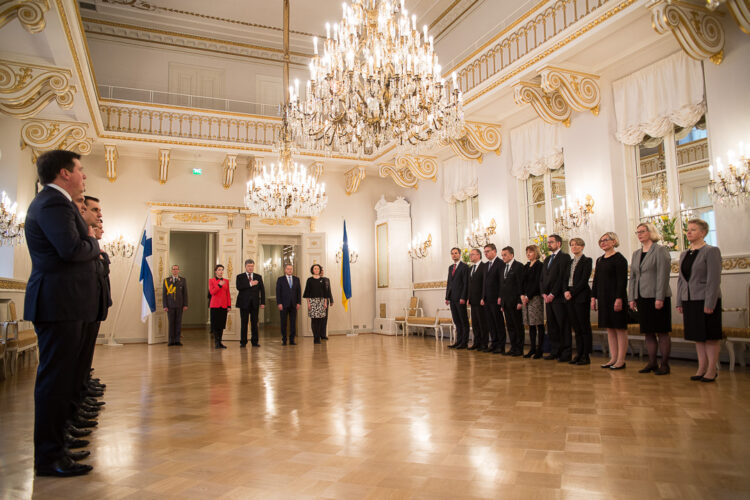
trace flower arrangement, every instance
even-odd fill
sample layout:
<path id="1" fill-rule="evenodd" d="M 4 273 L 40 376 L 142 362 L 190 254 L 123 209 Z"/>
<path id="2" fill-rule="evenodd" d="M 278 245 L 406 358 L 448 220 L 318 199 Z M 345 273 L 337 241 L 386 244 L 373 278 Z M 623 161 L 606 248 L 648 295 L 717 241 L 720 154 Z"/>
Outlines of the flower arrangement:
<path id="1" fill-rule="evenodd" d="M 662 215 L 655 218 L 653 222 L 662 237 L 661 245 L 666 247 L 670 251 L 678 251 L 678 240 L 676 232 L 676 224 L 677 218 L 666 215 Z"/>
<path id="2" fill-rule="evenodd" d="M 547 234 L 538 234 L 532 241 L 540 250 L 542 257 L 546 258 L 551 252 L 548 246 L 547 239 Z"/>
<path id="3" fill-rule="evenodd" d="M 462 249 L 461 260 L 465 263 L 470 263 L 470 250 L 467 248 Z"/>

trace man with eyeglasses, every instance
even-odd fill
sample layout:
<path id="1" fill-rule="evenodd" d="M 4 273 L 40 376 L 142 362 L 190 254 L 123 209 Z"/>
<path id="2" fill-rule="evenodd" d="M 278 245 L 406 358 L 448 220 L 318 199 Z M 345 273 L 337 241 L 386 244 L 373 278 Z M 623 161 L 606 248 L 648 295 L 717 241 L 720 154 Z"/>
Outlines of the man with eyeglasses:
<path id="1" fill-rule="evenodd" d="M 569 321 L 567 315 L 564 295 L 566 272 L 570 266 L 571 259 L 569 255 L 561 250 L 562 240 L 558 234 L 553 234 L 548 237 L 548 247 L 552 253 L 544 260 L 540 285 L 542 297 L 546 306 L 547 321 L 550 339 L 550 354 L 544 357 L 545 360 L 552 360 L 556 359 L 560 362 L 569 362 L 572 358 L 572 339 Z"/>

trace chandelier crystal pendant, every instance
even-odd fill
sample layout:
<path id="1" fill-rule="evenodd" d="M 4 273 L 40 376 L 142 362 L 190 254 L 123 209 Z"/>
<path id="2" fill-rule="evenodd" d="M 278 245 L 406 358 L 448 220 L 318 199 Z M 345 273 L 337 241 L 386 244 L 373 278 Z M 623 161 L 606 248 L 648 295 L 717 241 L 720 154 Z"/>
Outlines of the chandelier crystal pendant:
<path id="1" fill-rule="evenodd" d="M 292 129 L 308 149 L 323 146 L 328 150 L 360 155 L 372 153 L 392 141 L 412 149 L 419 145 L 429 146 L 433 141 L 459 138 L 463 132 L 463 117 L 462 98 L 453 73 L 453 86 L 449 88 L 441 76 L 441 68 L 433 49 L 433 37 L 428 37 L 426 25 L 421 33 L 416 28 L 416 15 L 409 16 L 402 3 L 385 0 L 352 0 L 351 4 L 344 4 L 341 22 L 326 26 L 327 36 L 322 45 L 322 54 L 318 52 L 318 40 L 314 37 L 314 52 L 304 98 L 300 97 L 298 82 L 294 87 L 287 112 Z"/>
<path id="2" fill-rule="evenodd" d="M 24 239 L 24 223 L 22 218 L 17 217 L 17 202 L 12 202 L 3 190 L 0 200 L 0 246 L 12 246 L 23 243 Z"/>

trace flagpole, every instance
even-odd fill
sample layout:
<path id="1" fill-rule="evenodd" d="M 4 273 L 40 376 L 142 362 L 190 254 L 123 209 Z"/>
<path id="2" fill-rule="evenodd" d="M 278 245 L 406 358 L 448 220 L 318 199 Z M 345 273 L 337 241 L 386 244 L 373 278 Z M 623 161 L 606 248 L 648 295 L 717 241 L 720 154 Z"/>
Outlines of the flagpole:
<path id="1" fill-rule="evenodd" d="M 122 346 L 123 344 L 116 342 L 114 338 L 114 334 L 125 299 L 125 295 L 130 281 L 135 263 L 138 259 L 137 258 L 138 254 L 136 253 L 132 260 L 126 281 L 124 282 L 123 289 L 115 317 L 113 321 L 112 326 L 107 343 L 103 345 L 110 346 Z M 148 221 L 148 212 L 147 214 L 141 230 L 138 234 L 142 236 Z M 142 245 L 138 245 L 139 250 Z"/>

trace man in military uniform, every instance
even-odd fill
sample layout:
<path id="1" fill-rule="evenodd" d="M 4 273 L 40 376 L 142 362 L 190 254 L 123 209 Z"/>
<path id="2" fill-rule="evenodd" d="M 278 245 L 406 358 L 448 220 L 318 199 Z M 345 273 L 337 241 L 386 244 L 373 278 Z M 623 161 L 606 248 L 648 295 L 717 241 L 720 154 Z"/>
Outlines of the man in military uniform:
<path id="1" fill-rule="evenodd" d="M 181 334 L 182 316 L 183 312 L 188 309 L 188 297 L 186 279 L 179 276 L 179 265 L 172 265 L 172 275 L 164 280 L 162 290 L 164 310 L 167 312 L 169 328 L 168 346 L 182 346 L 180 339 Z"/>

